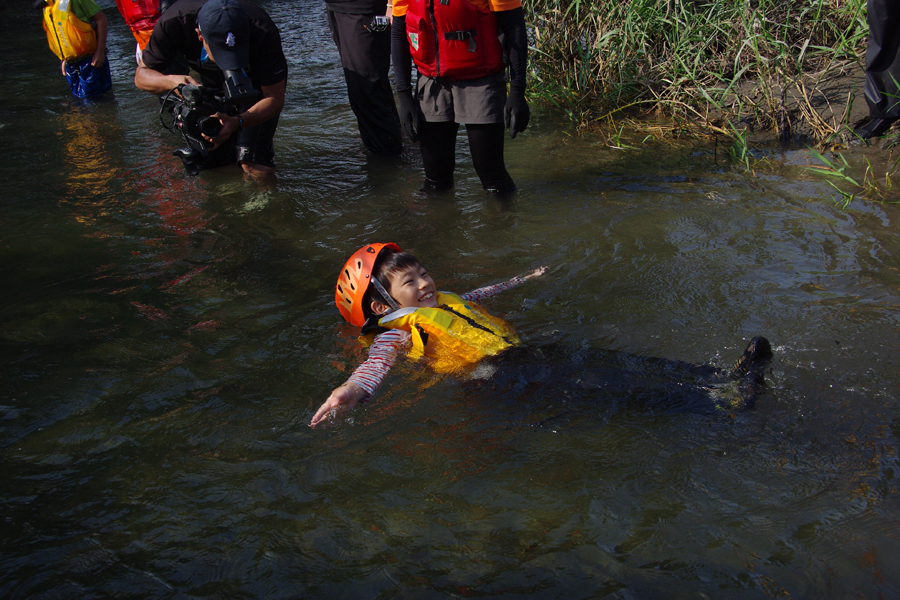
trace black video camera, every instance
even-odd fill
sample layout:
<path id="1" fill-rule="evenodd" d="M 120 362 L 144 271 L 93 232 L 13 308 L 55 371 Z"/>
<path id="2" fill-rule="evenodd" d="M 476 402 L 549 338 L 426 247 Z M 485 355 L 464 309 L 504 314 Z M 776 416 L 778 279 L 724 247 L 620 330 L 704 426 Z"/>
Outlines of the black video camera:
<path id="1" fill-rule="evenodd" d="M 235 117 L 253 104 L 261 97 L 261 93 L 254 88 L 248 76 L 241 70 L 225 72 L 225 82 L 221 90 L 190 84 L 183 84 L 168 93 L 163 100 L 160 112 L 160 119 L 166 129 L 173 132 L 177 129 L 188 146 L 174 151 L 173 155 L 180 157 L 189 175 L 195 176 L 200 170 L 224 164 L 234 153 L 221 161 L 211 155 L 209 149 L 213 145 L 202 136 L 216 137 L 221 129 L 220 120 L 212 116 L 219 111 Z M 165 108 L 171 113 L 173 119 L 172 126 L 167 125 L 162 116 Z M 227 147 L 221 154 L 228 152 Z"/>

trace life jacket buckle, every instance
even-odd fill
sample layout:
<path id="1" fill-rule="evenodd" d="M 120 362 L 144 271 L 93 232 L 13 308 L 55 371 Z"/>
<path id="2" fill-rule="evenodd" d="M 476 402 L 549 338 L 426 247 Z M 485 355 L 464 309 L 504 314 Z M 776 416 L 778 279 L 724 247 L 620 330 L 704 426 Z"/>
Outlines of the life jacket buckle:
<path id="1" fill-rule="evenodd" d="M 463 41 L 468 39 L 469 43 L 468 51 L 472 53 L 476 52 L 476 42 L 477 30 L 473 29 L 469 30 L 465 30 L 450 32 L 446 32 L 443 39 L 448 40 Z"/>

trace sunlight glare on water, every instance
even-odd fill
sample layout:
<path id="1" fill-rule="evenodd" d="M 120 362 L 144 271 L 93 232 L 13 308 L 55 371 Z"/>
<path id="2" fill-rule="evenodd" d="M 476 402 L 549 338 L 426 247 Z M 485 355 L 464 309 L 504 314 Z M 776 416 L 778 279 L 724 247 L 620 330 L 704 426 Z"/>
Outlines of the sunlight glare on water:
<path id="1" fill-rule="evenodd" d="M 897 596 L 897 432 L 899 245 L 897 205 L 857 200 L 844 210 L 832 199 L 832 188 L 803 169 L 810 157 L 804 148 L 763 147 L 768 166 L 752 175 L 730 163 L 720 145 L 649 140 L 637 151 L 612 150 L 536 107 L 529 131 L 506 143 L 506 161 L 520 191 L 502 201 L 483 193 L 461 134 L 454 191 L 436 196 L 421 193 L 421 158 L 413 145 L 396 162 L 368 156 L 360 143 L 321 3 L 270 0 L 263 5 L 281 26 L 290 68 L 287 103 L 276 137 L 277 184 L 259 187 L 228 168 L 188 177 L 172 152 L 181 142 L 160 125 L 157 100 L 133 87 L 133 41 L 111 2 L 101 4 L 109 19 L 114 95 L 99 101 L 73 101 L 42 38 L 38 16 L 24 5 L 0 8 L 23 26 L 10 31 L 8 86 L 0 100 L 3 142 L 0 258 L 3 274 L 0 424 L 4 485 L 0 494 L 0 596 L 12 598 L 171 597 L 785 597 Z M 337 271 L 353 250 L 370 241 L 394 241 L 418 255 L 443 290 L 464 292 L 548 265 L 549 273 L 486 303 L 513 325 L 531 351 L 484 366 L 480 378 L 436 378 L 419 365 L 404 363 L 394 368 L 377 396 L 337 428 L 308 429 L 313 411 L 366 355 L 355 329 L 342 322 L 333 302 Z M 765 391 L 752 410 L 698 408 L 683 398 L 687 380 L 660 384 L 639 371 L 648 356 L 728 368 L 755 334 L 768 336 L 775 350 Z M 736 390 L 722 385 L 706 391 L 727 400 Z M 609 366 L 614 355 L 638 375 Z"/>

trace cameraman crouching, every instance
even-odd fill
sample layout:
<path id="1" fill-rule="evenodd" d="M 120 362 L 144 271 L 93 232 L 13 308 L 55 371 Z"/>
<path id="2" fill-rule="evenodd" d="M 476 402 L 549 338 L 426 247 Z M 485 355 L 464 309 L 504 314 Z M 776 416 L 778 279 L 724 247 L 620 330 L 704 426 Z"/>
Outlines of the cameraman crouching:
<path id="1" fill-rule="evenodd" d="M 275 171 L 273 139 L 285 97 L 287 66 L 278 29 L 268 14 L 259 7 L 244 0 L 179 0 L 163 13 L 154 28 L 135 73 L 135 84 L 139 89 L 157 94 L 166 94 L 184 84 L 200 85 L 218 90 L 225 86 L 225 71 L 244 72 L 263 97 L 250 106 L 241 106 L 231 115 L 221 110 L 213 115 L 221 124 L 221 130 L 213 137 L 203 134 L 209 152 L 202 169 L 239 162 L 245 173 L 255 178 Z M 201 83 L 190 77 L 190 68 L 200 75 Z"/>

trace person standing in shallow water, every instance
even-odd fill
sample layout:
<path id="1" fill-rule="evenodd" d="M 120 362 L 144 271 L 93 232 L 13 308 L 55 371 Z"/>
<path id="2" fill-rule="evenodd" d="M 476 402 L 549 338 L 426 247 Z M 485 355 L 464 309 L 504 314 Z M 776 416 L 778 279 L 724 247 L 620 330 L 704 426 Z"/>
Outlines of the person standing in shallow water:
<path id="1" fill-rule="evenodd" d="M 49 0 L 43 10 L 43 27 L 46 33 L 49 46 L 61 61 L 61 72 L 66 78 L 73 96 L 81 98 L 106 92 L 111 89 L 111 74 L 106 52 L 108 22 L 100 7 L 92 0 Z"/>
<path id="2" fill-rule="evenodd" d="M 428 190 L 450 189 L 453 185 L 456 137 L 460 124 L 465 124 L 474 166 L 485 190 L 498 194 L 513 192 L 515 185 L 505 166 L 503 157 L 504 129 L 509 127 L 512 138 L 527 128 L 531 113 L 525 98 L 527 54 L 527 35 L 521 0 L 393 0 L 392 59 L 400 106 L 400 118 L 403 130 L 412 140 L 420 143 L 426 179 L 423 187 Z M 415 90 L 410 83 L 411 62 L 415 63 L 419 75 Z M 505 73 L 508 64 L 509 74 L 509 94 Z"/>
<path id="3" fill-rule="evenodd" d="M 363 143 L 369 151 L 376 154 L 397 155 L 403 150 L 399 119 L 389 79 L 390 61 L 390 16 L 391 4 L 385 0 L 328 0 L 326 4 L 329 26 L 340 56 L 346 82 L 349 101 L 356 118 Z"/>
<path id="4" fill-rule="evenodd" d="M 177 0 L 162 14 L 154 27 L 135 72 L 134 83 L 139 89 L 156 94 L 165 94 L 183 84 L 198 84 L 215 89 L 222 89 L 226 70 L 245 71 L 255 87 L 263 97 L 234 117 L 221 111 L 215 114 L 222 127 L 215 138 L 203 135 L 211 145 L 209 159 L 202 168 L 211 168 L 237 162 L 248 176 L 265 181 L 275 170 L 273 140 L 285 99 L 287 65 L 278 28 L 266 12 L 256 4 L 247 0 Z M 191 70 L 200 76 L 199 82 L 192 77 Z"/>

